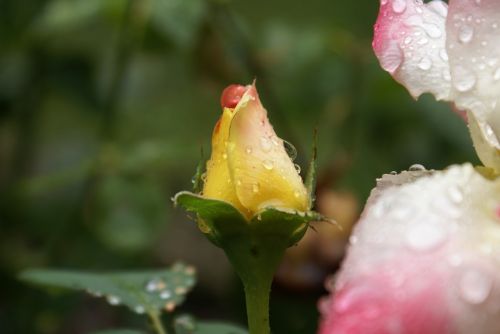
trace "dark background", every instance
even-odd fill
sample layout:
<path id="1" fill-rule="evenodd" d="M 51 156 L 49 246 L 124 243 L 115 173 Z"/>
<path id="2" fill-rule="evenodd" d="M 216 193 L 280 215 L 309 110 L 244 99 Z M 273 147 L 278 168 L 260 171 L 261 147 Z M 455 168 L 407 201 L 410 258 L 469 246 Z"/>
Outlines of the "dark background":
<path id="1" fill-rule="evenodd" d="M 162 268 L 179 259 L 198 267 L 200 283 L 180 311 L 206 319 L 221 319 L 245 324 L 242 289 L 222 253 L 209 243 L 182 211 L 173 208 L 170 199 L 178 190 L 189 189 L 202 146 L 208 151 L 212 129 L 220 113 L 219 94 L 230 83 L 248 84 L 256 77 L 261 97 L 278 134 L 294 144 L 299 151 L 298 164 L 306 165 L 314 127 L 319 130 L 319 201 L 324 193 L 322 212 L 348 216 L 345 225 L 352 224 L 377 177 L 393 170 L 407 169 L 413 162 L 437 169 L 464 161 L 477 162 L 464 122 L 446 106 L 425 95 L 417 102 L 378 65 L 371 49 L 372 27 L 377 15 L 378 1 L 316 0 L 252 0 L 0 0 L 0 333 L 84 333 L 114 326 L 143 325 L 143 318 L 84 295 L 41 290 L 18 281 L 15 276 L 26 267 L 44 267 L 98 270 Z M 283 268 L 272 294 L 271 319 L 275 334 L 313 333 L 317 322 L 317 298 L 324 293 L 321 283 L 326 273 L 334 273 L 347 235 L 333 236 L 325 242 L 336 249 L 332 257 L 306 247 L 292 250 L 292 269 Z"/>

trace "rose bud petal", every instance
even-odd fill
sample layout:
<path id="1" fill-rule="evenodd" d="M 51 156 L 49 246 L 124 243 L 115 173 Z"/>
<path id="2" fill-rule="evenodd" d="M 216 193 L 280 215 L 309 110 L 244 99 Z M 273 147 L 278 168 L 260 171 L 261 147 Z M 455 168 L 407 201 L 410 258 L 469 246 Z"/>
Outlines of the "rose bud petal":
<path id="1" fill-rule="evenodd" d="M 223 200 L 231 204 L 239 210 L 246 216 L 252 215 L 241 203 L 236 194 L 235 185 L 229 171 L 227 151 L 229 132 L 234 113 L 234 109 L 228 108 L 223 108 L 223 112 L 214 129 L 212 137 L 212 150 L 211 157 L 207 164 L 206 174 L 203 191 L 203 196 L 210 198 Z"/>
<path id="2" fill-rule="evenodd" d="M 257 212 L 265 207 L 272 207 L 290 209 L 305 212 L 308 205 L 307 192 L 300 176 L 285 149 L 283 140 L 278 137 L 268 119 L 267 112 L 261 103 L 254 84 L 247 91 L 236 108 L 230 131 L 228 145 L 229 167 L 236 186 L 236 193 L 242 204 L 250 211 Z"/>
<path id="3" fill-rule="evenodd" d="M 377 188 L 373 190 L 362 216 L 352 236 L 347 256 L 338 275 L 332 295 L 320 303 L 323 317 L 319 334 L 389 334 L 428 333 L 432 334 L 463 333 L 487 334 L 500 333 L 500 179 L 491 180 L 484 177 L 468 165 L 454 166 L 443 172 L 411 171 L 396 175 L 387 175 L 378 181 Z"/>
<path id="4" fill-rule="evenodd" d="M 233 106 L 238 99 L 235 108 L 225 107 L 213 134 L 211 159 L 207 164 L 207 174 L 203 193 L 205 197 L 227 201 L 237 208 L 248 218 L 267 207 L 306 212 L 309 204 L 308 195 L 302 180 L 284 146 L 284 141 L 277 136 L 267 117 L 267 112 L 261 104 L 255 84 L 244 87 L 237 85 L 231 85 L 223 93 L 221 103 L 226 106 Z"/>
<path id="5" fill-rule="evenodd" d="M 452 101 L 458 109 L 468 111 L 472 137 L 479 157 L 485 165 L 500 171 L 500 102 L 500 1 L 496 0 L 449 0 L 449 8 L 444 1 L 435 0 L 425 4 L 420 0 L 382 0 L 379 15 L 375 25 L 373 47 L 382 67 L 393 75 L 396 80 L 404 85 L 415 98 L 426 92 L 434 94 L 438 100 Z"/>

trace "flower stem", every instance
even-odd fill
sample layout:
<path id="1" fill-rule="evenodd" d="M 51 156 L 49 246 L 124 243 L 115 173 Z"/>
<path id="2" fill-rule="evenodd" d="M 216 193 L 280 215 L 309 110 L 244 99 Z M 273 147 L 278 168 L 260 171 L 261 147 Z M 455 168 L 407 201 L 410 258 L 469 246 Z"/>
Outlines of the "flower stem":
<path id="1" fill-rule="evenodd" d="M 256 237 L 248 236 L 237 238 L 231 238 L 230 242 L 223 246 L 228 257 L 243 283 L 245 292 L 248 323 L 250 334 L 270 334 L 269 315 L 269 298 L 273 277 L 278 265 L 282 258 L 287 245 L 285 239 L 272 235 L 269 237 L 261 235 Z"/>
<path id="2" fill-rule="evenodd" d="M 158 313 L 155 313 L 151 312 L 153 313 L 148 313 L 149 316 L 153 327 L 156 333 L 159 334 L 168 334 L 163 325 L 161 321 Z"/>

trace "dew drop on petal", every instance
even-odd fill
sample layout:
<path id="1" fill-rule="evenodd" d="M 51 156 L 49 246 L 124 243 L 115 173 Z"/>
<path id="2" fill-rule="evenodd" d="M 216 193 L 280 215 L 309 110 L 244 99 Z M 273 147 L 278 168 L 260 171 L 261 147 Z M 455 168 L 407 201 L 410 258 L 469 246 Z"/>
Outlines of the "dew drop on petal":
<path id="1" fill-rule="evenodd" d="M 453 187 L 448 188 L 447 193 L 451 201 L 456 204 L 460 204 L 463 201 L 464 195 L 462 191 L 459 187 L 455 186 L 451 186 Z"/>
<path id="2" fill-rule="evenodd" d="M 420 251 L 424 251 L 431 250 L 441 245 L 444 241 L 446 237 L 446 233 L 442 228 L 432 225 L 428 223 L 422 223 L 424 224 L 415 225 L 410 228 L 406 235 L 406 240 L 408 247 L 414 250 Z"/>
<path id="3" fill-rule="evenodd" d="M 454 87 L 460 92 L 466 92 L 470 90 L 475 86 L 476 82 L 476 78 L 474 74 L 463 66 L 457 66 L 455 69 L 455 75 L 456 73 L 453 83 Z"/>
<path id="4" fill-rule="evenodd" d="M 392 4 L 392 8 L 394 12 L 399 14 L 403 13 L 406 9 L 407 6 L 406 1 L 407 0 L 393 0 Z"/>
<path id="5" fill-rule="evenodd" d="M 442 60 L 446 62 L 447 62 L 449 58 L 447 53 L 445 49 L 441 49 L 439 52 L 439 54 Z"/>
<path id="6" fill-rule="evenodd" d="M 458 38 L 460 42 L 465 44 L 470 42 L 472 39 L 474 35 L 474 28 L 468 25 L 462 25 L 459 29 Z"/>
<path id="7" fill-rule="evenodd" d="M 393 73 L 399 68 L 403 61 L 403 53 L 400 47 L 396 42 L 392 41 L 380 59 L 381 65 L 383 69 L 390 73 Z"/>
<path id="8" fill-rule="evenodd" d="M 260 189 L 259 185 L 257 184 L 253 184 L 252 186 L 252 190 L 254 193 L 258 193 Z"/>
<path id="9" fill-rule="evenodd" d="M 493 283 L 492 278 L 477 270 L 472 269 L 465 272 L 463 274 L 460 281 L 460 295 L 463 300 L 469 303 L 474 304 L 480 304 L 484 302 L 488 297 L 493 287 Z"/>
<path id="10" fill-rule="evenodd" d="M 268 170 L 272 170 L 274 168 L 274 164 L 273 161 L 269 160 L 264 160 L 262 164 L 264 168 Z"/>
<path id="11" fill-rule="evenodd" d="M 432 66 L 432 61 L 427 57 L 423 57 L 420 61 L 418 65 L 418 67 L 422 70 L 426 71 L 430 69 Z"/>
<path id="12" fill-rule="evenodd" d="M 251 154 L 252 152 L 252 148 L 251 147 L 247 147 L 245 150 L 245 151 L 247 154 Z"/>
<path id="13" fill-rule="evenodd" d="M 423 165 L 419 164 L 414 164 L 409 167 L 409 171 L 426 171 L 426 169 Z"/>
<path id="14" fill-rule="evenodd" d="M 496 81 L 500 80 L 500 67 L 496 69 L 493 75 L 493 79 Z"/>
<path id="15" fill-rule="evenodd" d="M 264 137 L 261 137 L 260 140 L 260 145 L 262 149 L 264 152 L 268 152 L 270 151 L 272 147 L 272 143 L 271 142 L 268 138 Z"/>

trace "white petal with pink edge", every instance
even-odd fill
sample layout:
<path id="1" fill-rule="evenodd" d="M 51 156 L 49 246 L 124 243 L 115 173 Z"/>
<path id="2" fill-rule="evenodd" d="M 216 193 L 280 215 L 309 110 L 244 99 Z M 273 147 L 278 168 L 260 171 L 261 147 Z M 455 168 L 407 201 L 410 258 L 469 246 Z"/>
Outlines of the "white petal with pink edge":
<path id="1" fill-rule="evenodd" d="M 432 93 L 439 99 L 448 99 L 450 92 L 450 75 L 448 63 L 448 58 L 445 48 L 446 35 L 445 26 L 447 11 L 447 3 L 440 1 L 435 1 L 425 4 L 419 0 L 382 0 L 379 15 L 374 30 L 373 48 L 383 68 L 394 76 L 396 80 L 404 85 L 415 98 L 426 92 Z"/>
<path id="2" fill-rule="evenodd" d="M 485 165 L 500 171 L 500 146 L 499 142 L 500 132 L 500 0 L 451 0 L 449 8 L 449 13 L 446 24 L 447 34 L 447 43 L 452 81 L 452 91 L 450 99 L 454 101 L 457 107 L 472 113 L 469 117 L 471 121 L 470 127 L 473 140 L 477 151 L 480 158 Z"/>
<path id="3" fill-rule="evenodd" d="M 373 190 L 362 216 L 352 236 L 348 254 L 336 282 L 335 295 L 323 309 L 324 319 L 320 334 L 359 333 L 366 329 L 376 328 L 375 333 L 470 333 L 487 334 L 500 332 L 500 179 L 490 180 L 482 176 L 470 164 L 454 166 L 442 172 L 416 171 L 405 172 L 399 175 L 387 175 L 378 181 L 378 187 Z"/>

